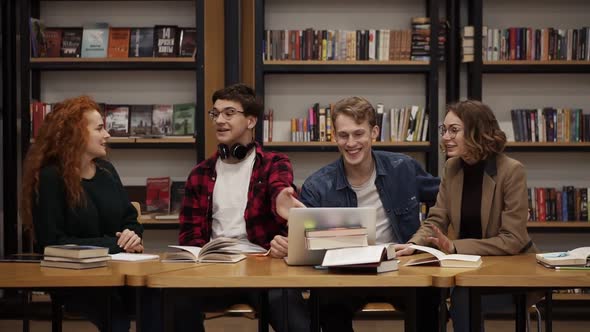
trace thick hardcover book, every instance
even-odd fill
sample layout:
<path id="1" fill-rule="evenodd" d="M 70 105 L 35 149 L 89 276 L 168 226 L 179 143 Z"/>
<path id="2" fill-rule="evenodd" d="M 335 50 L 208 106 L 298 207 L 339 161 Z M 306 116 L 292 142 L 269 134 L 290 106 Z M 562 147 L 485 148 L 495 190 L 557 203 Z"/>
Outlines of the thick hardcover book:
<path id="1" fill-rule="evenodd" d="M 62 36 L 61 53 L 60 52 L 61 57 L 81 57 L 82 36 L 83 28 L 63 28 Z"/>
<path id="2" fill-rule="evenodd" d="M 439 250 L 429 247 L 417 245 L 412 245 L 409 247 L 417 250 L 426 252 L 432 255 L 432 257 L 413 259 L 407 262 L 405 266 L 428 264 L 436 264 L 442 267 L 479 267 L 482 263 L 481 256 L 477 255 L 453 254 L 446 254 Z"/>
<path id="3" fill-rule="evenodd" d="M 109 37 L 109 28 L 107 23 L 97 23 L 92 25 L 84 26 L 83 32 L 82 49 L 82 57 L 87 58 L 103 58 L 107 57 L 107 53 Z"/>
<path id="4" fill-rule="evenodd" d="M 106 116 L 105 120 L 106 124 L 106 129 L 112 137 L 124 137 L 129 136 L 129 106 L 121 105 L 106 105 Z"/>
<path id="5" fill-rule="evenodd" d="M 62 38 L 62 28 L 47 28 L 44 30 L 45 44 L 47 53 L 47 57 L 60 57 L 61 46 Z"/>
<path id="6" fill-rule="evenodd" d="M 41 267 L 59 268 L 72 269 L 87 269 L 94 268 L 103 267 L 107 266 L 107 262 L 105 261 L 89 263 L 67 262 L 53 261 L 43 260 L 40 264 Z"/>
<path id="7" fill-rule="evenodd" d="M 108 255 L 108 248 L 95 246 L 83 245 L 79 245 L 69 244 L 67 245 L 58 245 L 46 246 L 44 249 L 44 255 L 47 256 L 61 257 L 76 258 L 80 258 L 100 257 Z"/>
<path id="8" fill-rule="evenodd" d="M 168 213 L 170 208 L 170 177 L 160 177 L 158 178 L 147 178 L 146 185 L 146 208 L 147 212 L 151 212 Z"/>
<path id="9" fill-rule="evenodd" d="M 156 57 L 177 57 L 178 52 L 179 29 L 177 26 L 167 25 L 156 25 L 154 28 L 154 41 L 155 49 L 154 53 Z"/>
<path id="10" fill-rule="evenodd" d="M 343 236 L 321 237 L 306 237 L 306 248 L 310 250 L 318 250 L 333 249 L 342 248 L 363 247 L 368 245 L 368 237 L 365 233 L 365 235 L 351 235 Z"/>
<path id="11" fill-rule="evenodd" d="M 43 22 L 39 19 L 34 18 L 30 18 L 30 29 L 31 51 L 31 57 L 43 57 L 47 56 L 46 49 L 46 42 L 44 36 L 44 32 L 45 28 Z"/>
<path id="12" fill-rule="evenodd" d="M 395 260 L 395 250 L 392 244 L 382 244 L 353 248 L 332 249 L 327 251 L 322 262 L 322 266 L 344 270 L 356 271 L 361 270 L 368 272 L 383 272 L 397 270 L 397 260 Z M 387 263 L 391 261 L 396 263 Z"/>
<path id="13" fill-rule="evenodd" d="M 177 181 L 173 181 L 171 187 L 171 204 L 170 213 L 173 214 L 178 214 L 180 211 L 182 207 L 182 202 L 184 198 L 185 194 L 185 182 Z"/>
<path id="14" fill-rule="evenodd" d="M 173 134 L 180 136 L 194 135 L 194 127 L 195 103 L 187 103 L 185 104 L 177 104 L 173 105 Z"/>
<path id="15" fill-rule="evenodd" d="M 129 57 L 154 57 L 154 28 L 145 28 L 131 28 L 130 33 Z"/>
<path id="16" fill-rule="evenodd" d="M 127 58 L 129 53 L 130 35 L 130 28 L 115 28 L 111 27 L 109 32 L 108 55 L 109 58 Z"/>
<path id="17" fill-rule="evenodd" d="M 142 136 L 151 134 L 152 122 L 152 117 L 153 105 L 131 105 L 129 110 L 130 114 L 130 125 L 129 136 Z"/>
<path id="18" fill-rule="evenodd" d="M 173 131 L 172 132 L 173 110 L 173 105 L 154 105 L 152 115 L 152 135 L 171 135 Z"/>
<path id="19" fill-rule="evenodd" d="M 205 263 L 209 262 L 214 263 L 235 263 L 247 258 L 242 252 L 253 252 L 249 248 L 253 246 L 249 243 L 244 243 L 238 239 L 220 237 L 209 242 L 202 247 L 190 246 L 182 246 L 170 245 L 169 247 L 177 249 L 180 251 L 166 253 L 162 261 L 165 262 L 196 262 Z M 255 251 L 254 252 L 260 252 L 256 246 Z"/>
<path id="20" fill-rule="evenodd" d="M 194 57 L 196 50 L 196 35 L 197 31 L 196 28 L 182 28 L 180 34 L 180 40 L 179 57 Z"/>

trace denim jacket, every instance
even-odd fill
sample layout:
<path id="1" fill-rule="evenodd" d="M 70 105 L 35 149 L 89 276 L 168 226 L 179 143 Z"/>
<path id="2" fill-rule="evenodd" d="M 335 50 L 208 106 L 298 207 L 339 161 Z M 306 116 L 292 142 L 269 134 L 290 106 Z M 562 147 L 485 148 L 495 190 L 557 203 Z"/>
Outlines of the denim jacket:
<path id="1" fill-rule="evenodd" d="M 372 155 L 376 165 L 376 177 L 375 184 L 386 214 L 392 224 L 392 228 L 396 239 L 401 243 L 407 242 L 420 226 L 419 217 L 419 202 L 435 202 L 441 180 L 431 175 L 425 171 L 416 160 L 404 154 L 381 151 L 373 151 Z M 346 177 L 342 157 L 340 159 L 322 168 L 310 176 L 305 182 L 301 190 L 300 200 L 308 207 L 358 207 L 357 198 Z"/>

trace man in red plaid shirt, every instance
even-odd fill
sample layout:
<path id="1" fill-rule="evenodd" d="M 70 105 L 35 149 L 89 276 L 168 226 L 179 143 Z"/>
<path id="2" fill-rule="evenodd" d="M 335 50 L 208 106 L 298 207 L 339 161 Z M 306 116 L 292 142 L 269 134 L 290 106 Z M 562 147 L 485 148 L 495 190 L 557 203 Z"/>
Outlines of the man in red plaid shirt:
<path id="1" fill-rule="evenodd" d="M 221 237 L 238 239 L 247 252 L 267 252 L 275 235 L 287 235 L 287 221 L 279 215 L 287 215 L 283 210 L 295 205 L 292 167 L 287 155 L 265 151 L 254 140 L 253 130 L 263 110 L 262 104 L 258 101 L 252 88 L 242 84 L 236 84 L 214 92 L 212 97 L 213 109 L 208 113 L 215 126 L 218 150 L 213 156 L 194 167 L 186 182 L 185 195 L 180 213 L 180 228 L 179 241 L 180 245 L 202 246 L 211 240 Z M 176 303 L 176 331 L 203 331 L 202 310 L 221 309 L 236 303 L 257 304 L 258 295 L 251 292 L 242 294 L 233 291 L 231 296 L 217 295 L 205 298 L 182 298 Z M 289 331 L 309 331 L 309 321 L 300 292 L 287 290 L 289 311 L 288 324 Z M 270 319 L 273 330 L 283 332 L 283 305 L 282 290 L 271 290 L 269 296 Z"/>

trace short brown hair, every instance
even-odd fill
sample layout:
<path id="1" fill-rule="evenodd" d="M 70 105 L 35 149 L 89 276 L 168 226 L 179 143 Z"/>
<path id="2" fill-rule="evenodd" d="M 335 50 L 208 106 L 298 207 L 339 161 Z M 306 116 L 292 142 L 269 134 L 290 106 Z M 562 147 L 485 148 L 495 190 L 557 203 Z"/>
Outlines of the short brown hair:
<path id="1" fill-rule="evenodd" d="M 242 83 L 238 83 L 213 92 L 212 101 L 214 103 L 219 99 L 224 100 L 228 100 L 240 103 L 244 111 L 244 115 L 258 118 L 262 115 L 263 109 L 262 103 L 256 96 L 254 90 L 250 87 Z"/>
<path id="2" fill-rule="evenodd" d="M 506 142 L 506 135 L 499 127 L 498 121 L 490 107 L 480 101 L 472 100 L 465 100 L 447 106 L 447 113 L 452 112 L 463 122 L 465 143 L 467 156 L 475 160 L 483 160 L 496 155 L 500 153 L 504 150 Z"/>
<path id="3" fill-rule="evenodd" d="M 333 125 L 335 126 L 337 115 L 345 115 L 353 118 L 356 123 L 360 124 L 367 120 L 372 129 L 376 124 L 376 119 L 375 110 L 371 103 L 364 98 L 355 96 L 346 98 L 339 101 L 335 104 L 331 116 Z"/>

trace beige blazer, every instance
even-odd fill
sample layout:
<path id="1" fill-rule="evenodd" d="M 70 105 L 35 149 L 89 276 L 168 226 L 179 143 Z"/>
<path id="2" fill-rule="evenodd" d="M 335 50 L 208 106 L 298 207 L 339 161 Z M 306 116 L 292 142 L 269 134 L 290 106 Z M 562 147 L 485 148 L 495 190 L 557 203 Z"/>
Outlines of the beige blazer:
<path id="1" fill-rule="evenodd" d="M 426 238 L 432 234 L 424 225 L 430 224 L 438 227 L 452 239 L 458 253 L 484 255 L 512 255 L 524 252 L 532 252 L 536 250 L 528 234 L 526 225 L 528 209 L 528 204 L 526 178 L 524 167 L 521 163 L 501 154 L 488 160 L 485 167 L 482 188 L 481 217 L 482 239 L 458 239 L 460 232 L 462 192 L 464 175 L 460 157 L 450 158 L 446 163 L 444 172 L 435 206 L 430 209 L 428 216 L 421 227 L 414 235 L 410 241 L 422 245 L 428 245 Z"/>

